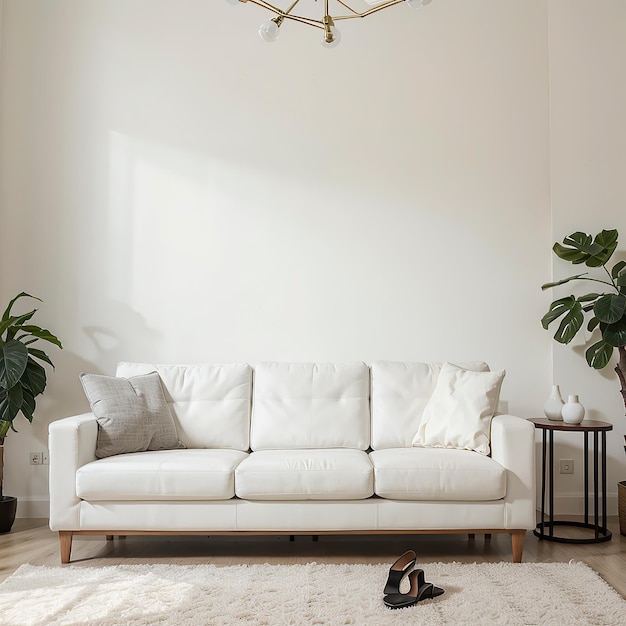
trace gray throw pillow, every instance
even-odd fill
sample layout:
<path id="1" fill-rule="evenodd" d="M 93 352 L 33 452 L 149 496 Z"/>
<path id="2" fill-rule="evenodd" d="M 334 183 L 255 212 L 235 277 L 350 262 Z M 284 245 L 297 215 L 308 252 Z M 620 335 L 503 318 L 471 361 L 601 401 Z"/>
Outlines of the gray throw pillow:
<path id="1" fill-rule="evenodd" d="M 125 453 L 155 450 L 173 449 L 183 446 L 178 440 L 176 428 L 163 391 L 159 374 L 155 372 L 149 374 L 128 378 L 114 377 L 84 373 L 79 376 L 92 410 L 98 422 L 96 457 L 101 458 Z"/>

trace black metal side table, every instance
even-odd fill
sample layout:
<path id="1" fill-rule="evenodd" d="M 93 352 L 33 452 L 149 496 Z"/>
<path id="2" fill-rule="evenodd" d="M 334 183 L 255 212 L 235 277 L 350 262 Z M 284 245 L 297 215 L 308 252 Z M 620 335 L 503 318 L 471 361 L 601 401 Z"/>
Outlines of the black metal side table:
<path id="1" fill-rule="evenodd" d="M 559 421 L 538 418 L 530 420 L 537 429 L 542 429 L 542 467 L 541 520 L 537 525 L 533 532 L 538 538 L 556 542 L 580 544 L 598 543 L 610 540 L 612 535 L 606 524 L 606 432 L 612 430 L 612 424 L 601 421 L 585 420 L 579 424 L 569 424 Z M 565 432 L 583 432 L 584 438 L 584 522 L 554 520 L 554 431 Z M 554 526 L 571 526 L 594 530 L 593 537 L 573 538 L 562 537 L 554 534 Z M 593 433 L 593 500 L 594 504 L 593 523 L 589 522 L 589 433 Z M 599 508 L 599 481 L 601 481 L 602 509 L 602 522 L 600 525 Z M 546 522 L 546 477 L 548 489 L 548 519 Z M 599 480 L 599 456 L 601 460 L 601 477 Z M 601 446 L 599 446 L 599 435 L 601 435 Z"/>

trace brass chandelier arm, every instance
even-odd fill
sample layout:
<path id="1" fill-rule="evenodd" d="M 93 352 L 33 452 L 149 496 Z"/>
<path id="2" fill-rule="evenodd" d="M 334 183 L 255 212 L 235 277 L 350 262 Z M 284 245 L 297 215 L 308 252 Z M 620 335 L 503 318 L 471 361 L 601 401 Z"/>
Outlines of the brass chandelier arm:
<path id="1" fill-rule="evenodd" d="M 298 1 L 294 2 L 290 8 L 286 11 L 274 6 L 263 0 L 244 0 L 246 1 L 266 9 L 285 19 L 299 22 L 304 24 L 323 29 L 324 28 L 322 20 L 317 20 L 303 16 L 289 14 L 292 8 L 294 8 Z"/>
<path id="2" fill-rule="evenodd" d="M 362 18 L 387 8 L 394 5 L 406 1 L 404 0 L 391 0 L 381 5 L 372 8 L 362 13 L 359 13 L 353 9 L 351 7 L 341 0 L 336 1 L 354 14 L 355 15 L 333 16 L 333 20 L 341 20 L 358 18 Z"/>
<path id="3" fill-rule="evenodd" d="M 298 22 L 321 29 L 325 29 L 323 20 L 318 20 L 304 16 L 291 14 L 290 12 L 297 4 L 300 0 L 296 0 L 287 11 L 279 8 L 263 0 L 244 0 L 268 10 L 283 18 Z M 383 4 L 372 8 L 360 13 L 351 8 L 350 6 L 341 0 L 337 0 L 337 2 L 352 13 L 351 15 L 332 16 L 333 21 L 363 18 L 382 10 L 405 1 L 406 0 L 389 0 Z"/>

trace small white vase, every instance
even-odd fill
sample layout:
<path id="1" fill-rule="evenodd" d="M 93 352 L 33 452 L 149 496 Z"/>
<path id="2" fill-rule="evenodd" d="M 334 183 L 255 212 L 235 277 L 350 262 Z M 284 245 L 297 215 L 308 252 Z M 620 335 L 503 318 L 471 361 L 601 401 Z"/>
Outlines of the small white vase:
<path id="1" fill-rule="evenodd" d="M 578 424 L 582 422 L 585 414 L 585 408 L 579 401 L 578 395 L 569 395 L 567 403 L 565 403 L 562 409 L 562 415 L 563 421 L 569 424 Z"/>
<path id="2" fill-rule="evenodd" d="M 544 413 L 549 420 L 558 421 L 562 421 L 562 409 L 564 405 L 560 392 L 559 385 L 553 385 L 551 393 L 548 399 L 544 405 Z"/>

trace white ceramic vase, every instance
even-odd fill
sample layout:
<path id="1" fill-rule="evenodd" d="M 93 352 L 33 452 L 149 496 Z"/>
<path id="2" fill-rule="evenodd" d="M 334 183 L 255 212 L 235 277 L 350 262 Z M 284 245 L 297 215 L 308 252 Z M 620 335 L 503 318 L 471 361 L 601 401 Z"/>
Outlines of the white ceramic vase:
<path id="1" fill-rule="evenodd" d="M 551 393 L 548 399 L 544 405 L 544 413 L 549 420 L 558 421 L 563 421 L 562 413 L 562 409 L 564 405 L 560 392 L 559 385 L 553 385 Z"/>
<path id="2" fill-rule="evenodd" d="M 562 415 L 563 421 L 569 424 L 578 424 L 582 422 L 585 414 L 585 408 L 579 401 L 578 395 L 569 395 L 567 403 L 564 404 L 562 410 Z"/>

